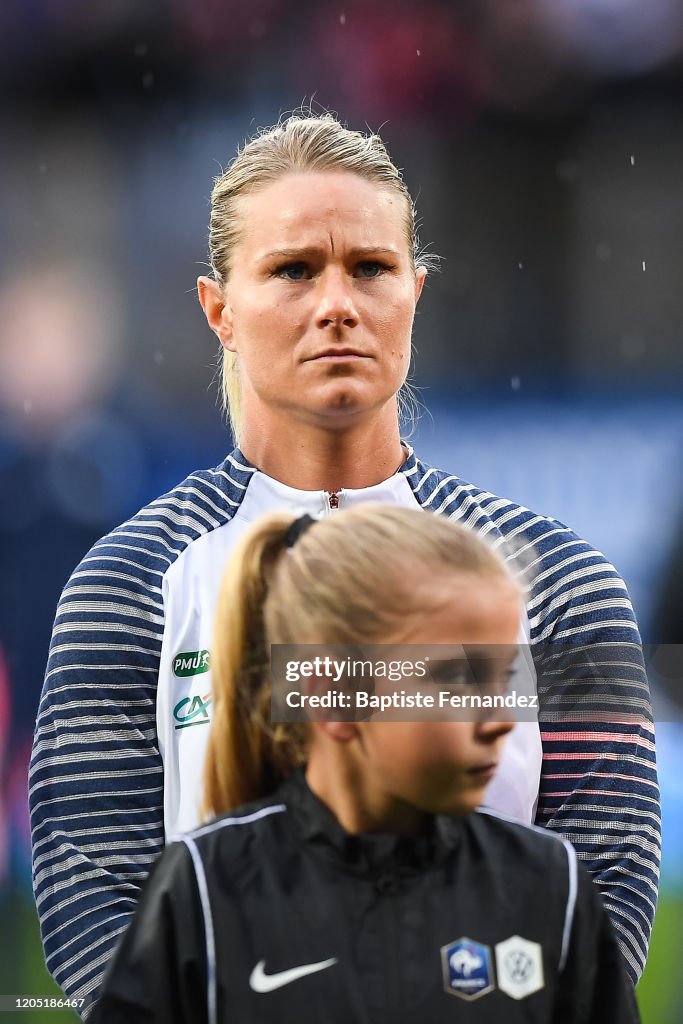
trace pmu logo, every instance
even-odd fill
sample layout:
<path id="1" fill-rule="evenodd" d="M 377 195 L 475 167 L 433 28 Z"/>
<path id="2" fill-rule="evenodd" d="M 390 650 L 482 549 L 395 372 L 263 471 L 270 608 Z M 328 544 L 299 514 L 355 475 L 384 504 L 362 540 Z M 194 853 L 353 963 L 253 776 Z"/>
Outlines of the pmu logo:
<path id="1" fill-rule="evenodd" d="M 176 676 L 181 677 L 185 677 L 204 673 L 208 671 L 210 667 L 210 654 L 208 650 L 178 653 L 173 660 L 173 671 Z"/>
<path id="2" fill-rule="evenodd" d="M 210 720 L 208 711 L 212 696 L 208 693 L 203 696 L 198 695 L 185 697 L 178 702 L 173 711 L 176 730 L 197 725 L 209 724 Z"/>

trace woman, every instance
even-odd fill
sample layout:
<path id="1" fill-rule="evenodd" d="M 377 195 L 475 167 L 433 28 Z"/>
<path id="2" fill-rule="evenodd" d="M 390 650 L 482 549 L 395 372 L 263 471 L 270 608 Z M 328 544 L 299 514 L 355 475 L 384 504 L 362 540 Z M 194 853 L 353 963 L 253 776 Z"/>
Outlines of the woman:
<path id="1" fill-rule="evenodd" d="M 235 551 L 220 594 L 214 641 L 214 721 L 207 760 L 206 801 L 209 810 L 229 813 L 169 846 L 154 871 L 108 977 L 94 1015 L 97 1024 L 187 1024 L 229 1021 L 366 1022 L 416 1020 L 585 1024 L 636 1020 L 633 992 L 600 899 L 570 844 L 548 833 L 475 813 L 513 723 L 485 716 L 466 722 L 414 712 L 415 720 L 315 721 L 309 724 L 271 725 L 270 644 L 319 644 L 312 656 L 336 644 L 379 643 L 386 659 L 408 638 L 419 654 L 444 644 L 455 657 L 437 692 L 503 694 L 514 658 L 520 622 L 521 590 L 501 561 L 471 530 L 409 510 L 366 505 L 320 522 L 275 513 L 256 525 Z M 477 658 L 477 683 L 469 669 Z M 401 546 L 403 565 L 392 555 Z"/>
<path id="2" fill-rule="evenodd" d="M 222 566 L 249 524 L 267 511 L 286 510 L 318 516 L 369 501 L 418 508 L 456 518 L 504 548 L 524 575 L 528 597 L 523 627 L 538 666 L 555 642 L 589 650 L 611 643 L 636 654 L 626 678 L 614 681 L 608 705 L 587 694 L 574 714 L 561 687 L 539 684 L 540 720 L 516 727 L 487 799 L 492 807 L 550 828 L 572 840 L 603 893 L 634 981 L 642 970 L 656 899 L 659 847 L 658 795 L 652 726 L 638 633 L 624 584 L 603 557 L 562 525 L 421 463 L 399 436 L 399 400 L 408 369 L 413 315 L 428 270 L 417 241 L 413 206 L 405 184 L 379 138 L 347 130 L 332 117 L 293 117 L 251 140 L 214 184 L 209 245 L 214 276 L 198 279 L 199 297 L 208 321 L 224 348 L 224 392 L 239 445 L 217 469 L 197 472 L 95 545 L 70 579 L 59 605 L 35 737 L 30 780 L 35 891 L 48 967 L 70 996 L 93 997 L 106 963 L 135 906 L 143 879 L 168 838 L 197 824 L 201 771 L 210 723 L 210 636 Z"/>

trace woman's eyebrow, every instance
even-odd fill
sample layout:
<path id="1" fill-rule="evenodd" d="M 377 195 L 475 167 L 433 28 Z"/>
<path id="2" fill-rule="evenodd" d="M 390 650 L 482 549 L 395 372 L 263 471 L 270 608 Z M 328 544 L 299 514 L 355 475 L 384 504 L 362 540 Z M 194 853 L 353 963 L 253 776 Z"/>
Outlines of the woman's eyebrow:
<path id="1" fill-rule="evenodd" d="M 300 258 L 307 256 L 318 254 L 322 249 L 314 246 L 304 246 L 306 247 L 285 248 L 277 249 L 266 252 L 258 257 L 259 260 L 283 259 Z"/>
<path id="2" fill-rule="evenodd" d="M 360 257 L 374 255 L 381 255 L 390 256 L 396 258 L 400 257 L 400 252 L 396 249 L 392 247 L 381 245 L 372 246 L 354 247 L 350 250 L 351 255 L 355 257 Z"/>
<path id="3" fill-rule="evenodd" d="M 257 260 L 262 261 L 281 259 L 300 259 L 313 256 L 318 256 L 327 252 L 327 246 L 302 246 L 300 247 L 283 248 L 271 250 L 259 256 Z M 383 255 L 398 258 L 400 254 L 395 248 L 382 245 L 373 245 L 369 246 L 354 246 L 348 250 L 348 254 L 354 258 Z"/>

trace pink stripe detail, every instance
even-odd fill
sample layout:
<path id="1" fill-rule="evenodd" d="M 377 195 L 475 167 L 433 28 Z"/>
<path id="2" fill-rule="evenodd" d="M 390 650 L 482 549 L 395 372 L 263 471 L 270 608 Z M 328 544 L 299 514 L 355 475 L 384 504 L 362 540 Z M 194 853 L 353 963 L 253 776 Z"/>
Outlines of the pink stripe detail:
<path id="1" fill-rule="evenodd" d="M 636 734 L 590 732 L 574 732 L 568 733 L 547 731 L 549 732 L 541 732 L 541 739 L 553 742 L 605 742 L 631 744 L 635 744 L 649 750 L 655 751 L 655 745 L 651 740 Z"/>
<path id="2" fill-rule="evenodd" d="M 621 711 L 611 713 L 604 710 L 587 710 L 565 715 L 564 721 L 580 723 L 588 721 L 617 725 L 638 725 L 651 732 L 653 731 L 653 722 L 642 714 L 630 713 Z"/>
<path id="3" fill-rule="evenodd" d="M 543 760 L 607 760 L 620 761 L 624 760 L 623 754 L 619 752 L 609 751 L 597 751 L 596 750 L 583 752 L 562 752 L 554 753 L 544 752 Z M 629 758 L 629 760 L 637 760 L 634 758 Z"/>

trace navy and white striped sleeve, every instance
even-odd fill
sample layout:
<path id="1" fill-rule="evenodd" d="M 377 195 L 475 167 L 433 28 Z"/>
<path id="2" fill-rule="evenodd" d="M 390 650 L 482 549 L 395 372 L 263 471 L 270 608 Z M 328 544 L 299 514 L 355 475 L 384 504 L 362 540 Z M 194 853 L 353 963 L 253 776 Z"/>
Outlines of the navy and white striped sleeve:
<path id="1" fill-rule="evenodd" d="M 170 566 L 194 541 L 228 522 L 241 502 L 253 469 L 230 455 L 217 469 L 197 472 L 97 543 L 77 568 L 65 588 L 57 609 L 45 681 L 38 713 L 29 777 L 34 889 L 48 969 L 69 997 L 94 999 L 114 948 L 135 910 L 144 879 L 164 846 L 163 797 L 163 767 L 156 729 L 158 673 L 164 630 L 163 582 Z"/>
<path id="2" fill-rule="evenodd" d="M 535 529 L 531 595 L 528 606 L 539 680 L 539 715 L 543 755 L 537 822 L 567 837 L 599 887 L 632 980 L 637 982 L 645 963 L 657 899 L 661 842 L 661 823 L 653 719 L 639 633 L 625 584 L 609 561 L 560 523 L 547 519 Z"/>
<path id="3" fill-rule="evenodd" d="M 206 951 L 206 922 L 198 890 L 196 870 L 189 852 L 190 844 L 171 843 L 156 863 L 144 888 L 137 911 L 104 978 L 102 990 L 92 1017 L 93 1024 L 216 1024 L 215 1007 L 207 1004 L 210 971 Z"/>
<path id="4" fill-rule="evenodd" d="M 95 993 L 116 942 L 135 910 L 142 882 L 163 847 L 163 770 L 156 737 L 155 714 L 158 667 L 163 629 L 161 582 L 171 556 L 162 539 L 125 526 L 97 543 L 75 571 L 64 589 L 57 611 L 36 726 L 29 778 L 29 799 L 32 829 L 34 890 L 48 969 L 69 997 L 87 999 Z"/>

